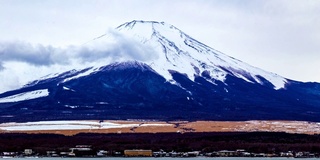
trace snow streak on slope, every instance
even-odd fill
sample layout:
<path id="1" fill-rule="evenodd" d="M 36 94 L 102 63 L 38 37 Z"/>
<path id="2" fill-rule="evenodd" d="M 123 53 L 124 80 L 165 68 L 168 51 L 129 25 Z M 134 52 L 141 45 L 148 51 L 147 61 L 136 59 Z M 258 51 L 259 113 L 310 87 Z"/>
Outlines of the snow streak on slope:
<path id="1" fill-rule="evenodd" d="M 151 46 L 156 50 L 159 58 L 150 62 L 145 62 L 149 65 L 156 71 L 168 80 L 173 80 L 168 70 L 174 70 L 188 75 L 189 79 L 194 80 L 194 75 L 201 75 L 201 73 L 205 72 L 209 73 L 211 78 L 221 81 L 225 81 L 226 75 L 231 74 L 248 82 L 263 84 L 263 80 L 259 77 L 262 77 L 272 83 L 275 89 L 285 88 L 284 87 L 287 81 L 286 79 L 273 73 L 268 72 L 252 66 L 228 56 L 205 45 L 197 41 L 173 26 L 163 22 L 145 21 L 132 21 L 119 26 L 117 29 L 124 34 L 136 39 L 146 45 Z M 103 38 L 101 36 L 98 40 Z"/>
<path id="2" fill-rule="evenodd" d="M 0 103 L 2 103 L 16 102 L 28 100 L 44 97 L 45 97 L 49 95 L 49 93 L 48 89 L 41 89 L 43 90 L 38 90 L 27 92 L 22 93 L 14 95 L 7 97 L 0 98 Z"/>

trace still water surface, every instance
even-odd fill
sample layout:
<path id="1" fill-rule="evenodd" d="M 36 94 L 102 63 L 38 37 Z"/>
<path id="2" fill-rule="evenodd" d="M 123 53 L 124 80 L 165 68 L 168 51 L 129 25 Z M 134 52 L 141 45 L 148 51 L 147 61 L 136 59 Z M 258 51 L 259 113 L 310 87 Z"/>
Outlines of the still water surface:
<path id="1" fill-rule="evenodd" d="M 302 160 L 300 159 L 307 160 L 319 160 L 319 158 L 278 158 L 252 158 L 234 157 L 229 157 L 225 158 L 221 157 L 205 157 L 187 158 L 172 158 L 168 157 L 160 158 L 155 158 L 151 157 L 145 158 L 141 157 L 137 158 L 127 158 L 119 157 L 121 158 L 111 157 L 105 157 L 103 158 L 10 158 L 10 160 L 19 160 L 24 159 L 33 160 L 40 160 L 38 159 L 45 160 L 57 160 L 61 159 L 66 160 L 74 160 L 78 159 L 87 160 L 158 160 L 156 159 L 161 160 Z"/>

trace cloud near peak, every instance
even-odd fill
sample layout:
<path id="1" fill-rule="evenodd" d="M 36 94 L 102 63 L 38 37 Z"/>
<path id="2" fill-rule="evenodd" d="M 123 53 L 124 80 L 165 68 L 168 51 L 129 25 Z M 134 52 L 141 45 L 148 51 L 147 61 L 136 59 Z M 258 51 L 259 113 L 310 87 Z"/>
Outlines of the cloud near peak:
<path id="1" fill-rule="evenodd" d="M 66 71 L 73 69 L 78 69 L 92 66 L 98 63 L 104 65 L 108 65 L 109 63 L 130 60 L 135 60 L 145 62 L 159 58 L 151 47 L 142 44 L 121 34 L 116 31 L 111 30 L 104 36 L 93 40 L 83 45 L 75 46 L 69 46 L 65 48 L 61 48 L 50 46 L 46 46 L 39 44 L 35 45 L 27 42 L 18 41 L 14 42 L 0 42 L 0 81 L 6 81 L 0 88 L 0 93 L 8 90 L 8 88 L 14 89 L 10 86 L 20 87 L 24 85 L 28 82 L 39 78 L 48 74 Z M 8 82 L 8 77 L 16 80 L 13 82 Z M 11 83 L 19 83 L 14 85 Z"/>
<path id="2" fill-rule="evenodd" d="M 78 46 L 69 46 L 65 48 L 58 48 L 51 46 L 46 46 L 39 44 L 34 45 L 27 42 L 18 41 L 16 42 L 0 42 L 0 70 L 4 68 L 3 64 L 7 62 L 23 62 L 31 65 L 38 66 L 49 66 L 57 64 L 62 65 L 69 65 L 72 61 L 77 60 L 81 63 L 85 63 L 92 62 L 106 58 L 110 60 L 111 62 L 126 59 L 131 60 L 146 61 L 151 60 L 157 58 L 157 55 L 155 55 L 151 47 L 146 46 L 132 39 L 125 37 L 116 31 L 110 30 L 107 37 L 100 37 L 99 39 L 93 40 L 84 45 Z M 99 40 L 103 38 L 110 38 L 106 41 Z"/>

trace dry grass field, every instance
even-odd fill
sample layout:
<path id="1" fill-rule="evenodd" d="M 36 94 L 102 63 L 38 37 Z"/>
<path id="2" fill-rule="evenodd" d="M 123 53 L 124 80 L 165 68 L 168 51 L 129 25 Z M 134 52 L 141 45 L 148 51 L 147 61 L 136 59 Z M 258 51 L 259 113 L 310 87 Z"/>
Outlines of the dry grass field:
<path id="1" fill-rule="evenodd" d="M 112 128 L 104 127 L 89 127 L 81 129 L 67 128 L 59 129 L 59 126 L 56 126 L 57 129 L 29 129 L 23 130 L 23 128 L 18 130 L 5 128 L 15 126 L 20 126 L 23 124 L 15 123 L 6 123 L 0 124 L 0 132 L 5 133 L 48 133 L 68 135 L 74 135 L 80 133 L 161 133 L 176 132 L 180 133 L 191 132 L 255 132 L 259 131 L 264 132 L 282 132 L 291 133 L 314 134 L 320 134 L 320 123 L 300 121 L 197 121 L 193 122 L 181 121 L 164 122 L 154 121 L 109 121 L 104 121 L 118 126 Z"/>

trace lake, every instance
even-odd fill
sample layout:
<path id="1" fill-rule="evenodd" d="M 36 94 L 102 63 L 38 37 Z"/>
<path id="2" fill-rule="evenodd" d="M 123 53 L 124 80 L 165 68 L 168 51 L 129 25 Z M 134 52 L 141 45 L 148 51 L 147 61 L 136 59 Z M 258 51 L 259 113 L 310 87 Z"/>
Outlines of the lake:
<path id="1" fill-rule="evenodd" d="M 161 158 L 147 157 L 130 158 L 118 157 L 112 157 L 94 158 L 59 158 L 61 157 L 54 158 L 50 158 L 44 157 L 46 158 L 9 158 L 12 160 L 31 159 L 31 160 L 34 159 L 53 160 L 61 159 L 68 160 L 82 159 L 91 160 L 98 160 L 96 159 L 102 160 L 106 159 L 107 160 L 129 160 L 127 159 L 134 160 L 153 160 L 157 159 L 166 160 L 186 160 L 184 159 L 191 160 L 211 160 L 209 159 L 216 160 L 281 160 L 296 159 L 294 158 L 288 158 L 284 157 L 284 158 L 279 157 L 271 158 L 257 158 L 247 157 L 249 158 L 241 157 L 203 157 L 185 158 L 177 158 L 165 157 Z M 318 160 L 318 158 L 296 158 L 300 160 L 303 159 L 314 160 Z"/>

